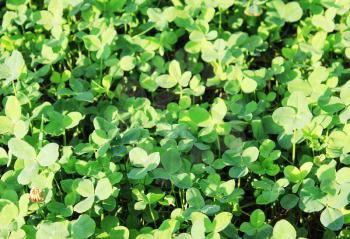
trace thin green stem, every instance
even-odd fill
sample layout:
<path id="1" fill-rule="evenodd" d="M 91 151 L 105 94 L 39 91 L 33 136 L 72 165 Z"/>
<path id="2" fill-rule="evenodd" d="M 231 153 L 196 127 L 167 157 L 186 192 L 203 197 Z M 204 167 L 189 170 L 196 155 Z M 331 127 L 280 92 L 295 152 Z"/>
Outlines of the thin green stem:
<path id="1" fill-rule="evenodd" d="M 217 140 L 215 141 L 217 141 L 217 145 L 218 153 L 219 158 L 221 158 L 221 148 L 219 136 L 217 136 Z"/>
<path id="2" fill-rule="evenodd" d="M 16 87 L 14 83 L 14 81 L 11 81 L 14 93 L 14 94 L 17 98 L 17 92 Z"/>
<path id="3" fill-rule="evenodd" d="M 296 129 L 293 129 L 293 141 L 292 156 L 292 161 L 294 165 L 296 153 Z"/>
<path id="4" fill-rule="evenodd" d="M 157 226 L 154 214 L 152 209 L 151 204 L 147 205 L 149 206 L 149 210 L 154 224 L 156 230 Z"/>
<path id="5" fill-rule="evenodd" d="M 176 207 L 180 206 L 179 205 L 178 200 L 175 193 L 174 185 L 171 181 L 171 193 L 175 199 Z"/>
<path id="6" fill-rule="evenodd" d="M 55 178 L 54 177 L 54 181 L 59 192 L 59 194 L 62 201 L 63 198 L 62 197 L 63 193 L 59 185 L 59 184 Z"/>
<path id="7" fill-rule="evenodd" d="M 152 26 L 141 32 L 133 36 L 133 38 L 144 34 L 148 32 L 154 28 L 154 25 L 152 25 Z"/>

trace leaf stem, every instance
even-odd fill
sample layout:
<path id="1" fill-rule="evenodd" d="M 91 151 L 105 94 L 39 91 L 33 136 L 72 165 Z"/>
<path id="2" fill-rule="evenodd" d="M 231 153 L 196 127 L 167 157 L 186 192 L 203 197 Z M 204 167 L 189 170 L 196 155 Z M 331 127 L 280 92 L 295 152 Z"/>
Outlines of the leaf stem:
<path id="1" fill-rule="evenodd" d="M 17 98 L 17 92 L 16 87 L 13 80 L 11 82 L 13 88 L 14 94 Z"/>
<path id="2" fill-rule="evenodd" d="M 217 141 L 216 139 L 217 143 L 218 153 L 219 158 L 221 158 L 221 148 L 219 136 L 217 134 Z"/>
<path id="3" fill-rule="evenodd" d="M 296 130 L 294 127 L 293 132 L 293 141 L 292 156 L 292 161 L 294 165 L 296 153 Z"/>
<path id="4" fill-rule="evenodd" d="M 156 230 L 157 226 L 154 214 L 150 203 L 149 205 L 149 209 L 154 225 Z"/>

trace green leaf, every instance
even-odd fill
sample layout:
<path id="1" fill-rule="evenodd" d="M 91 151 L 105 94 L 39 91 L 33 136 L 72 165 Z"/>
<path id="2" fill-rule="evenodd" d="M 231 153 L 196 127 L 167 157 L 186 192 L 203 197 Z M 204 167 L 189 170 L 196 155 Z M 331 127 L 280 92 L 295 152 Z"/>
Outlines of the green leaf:
<path id="1" fill-rule="evenodd" d="M 18 158 L 20 159 L 27 160 L 35 160 L 36 156 L 36 153 L 34 148 L 29 144 L 25 141 L 20 139 L 14 138 L 13 138 L 9 140 L 8 145 L 10 152 Z"/>
<path id="2" fill-rule="evenodd" d="M 201 127 L 206 127 L 210 125 L 211 123 L 211 116 L 208 112 L 208 111 L 203 108 L 199 106 L 193 106 L 189 111 L 189 116 L 192 122 L 198 126 Z"/>
<path id="3" fill-rule="evenodd" d="M 83 36 L 83 38 L 82 38 L 84 42 L 86 48 L 90 51 L 98 51 L 102 46 L 100 41 L 96 35 L 85 35 L 87 36 Z"/>
<path id="4" fill-rule="evenodd" d="M 113 191 L 112 186 L 108 178 L 104 178 L 99 180 L 98 180 L 95 191 L 95 195 L 101 200 L 104 200 L 111 196 L 111 195 Z"/>
<path id="5" fill-rule="evenodd" d="M 281 239 L 279 238 L 288 239 L 295 239 L 296 237 L 296 232 L 294 227 L 286 220 L 282 219 L 283 220 L 279 220 L 275 225 L 273 229 L 273 239 Z"/>
<path id="6" fill-rule="evenodd" d="M 127 175 L 129 178 L 134 179 L 140 179 L 144 178 L 147 174 L 147 168 L 135 168 L 131 169 L 129 173 Z"/>
<path id="7" fill-rule="evenodd" d="M 180 154 L 177 149 L 173 148 L 171 148 L 164 152 L 163 156 L 162 154 L 161 163 L 166 171 L 168 172 L 166 173 L 173 174 L 177 172 L 177 171 L 181 169 L 182 165 L 182 160 L 181 162 Z"/>
<path id="8" fill-rule="evenodd" d="M 219 232 L 225 229 L 230 223 L 232 218 L 232 214 L 229 212 L 222 212 L 218 214 L 217 214 L 214 219 L 213 221 L 214 229 L 215 232 Z"/>
<path id="9" fill-rule="evenodd" d="M 83 239 L 88 238 L 94 234 L 96 225 L 94 221 L 89 215 L 83 214 L 84 215 L 80 215 L 78 219 L 72 222 L 71 233 L 73 237 L 73 239 Z"/>
<path id="10" fill-rule="evenodd" d="M 191 188 L 186 191 L 186 199 L 190 206 L 191 207 L 200 208 L 204 206 L 205 204 L 204 200 L 200 192 L 197 188 Z"/>
<path id="11" fill-rule="evenodd" d="M 256 228 L 258 228 L 262 226 L 263 224 L 264 226 L 265 220 L 265 216 L 264 212 L 261 209 L 257 209 L 253 211 L 250 217 L 250 224 Z"/>
<path id="12" fill-rule="evenodd" d="M 0 165 L 5 165 L 7 164 L 9 159 L 8 160 L 8 155 L 6 151 L 1 146 L 0 149 Z"/>
<path id="13" fill-rule="evenodd" d="M 128 228 L 127 228 L 124 226 L 117 226 L 113 228 L 112 229 L 109 233 L 111 238 L 129 239 L 129 232 Z"/>
<path id="14" fill-rule="evenodd" d="M 320 218 L 322 225 L 333 231 L 335 231 L 339 230 L 343 227 L 344 221 L 344 217 L 342 213 L 337 209 L 332 208 L 330 207 L 326 207 L 322 212 Z"/>
<path id="15" fill-rule="evenodd" d="M 300 170 L 296 167 L 291 165 L 287 165 L 289 166 L 286 166 L 284 170 L 284 174 L 289 181 L 295 183 L 297 183 L 301 178 L 300 179 L 301 174 L 300 176 Z"/>
<path id="16" fill-rule="evenodd" d="M 50 166 L 55 163 L 58 159 L 59 155 L 59 148 L 58 144 L 54 143 L 50 143 L 46 145 L 45 145 L 40 151 L 37 157 L 37 160 L 40 165 L 44 167 Z"/>
<path id="17" fill-rule="evenodd" d="M 235 182 L 232 178 L 232 180 L 229 180 L 220 184 L 218 188 L 218 192 L 219 192 L 225 196 L 227 196 L 231 195 L 234 191 L 235 186 Z"/>
<path id="18" fill-rule="evenodd" d="M 297 204 L 299 200 L 299 199 L 296 195 L 292 194 L 287 194 L 283 196 L 280 201 L 281 206 L 285 209 L 290 209 L 294 208 Z"/>
<path id="19" fill-rule="evenodd" d="M 10 118 L 11 120 L 16 121 L 20 119 L 21 115 L 21 106 L 19 102 L 15 96 L 9 96 L 7 99 L 7 101 L 5 107 L 5 112 L 6 116 Z"/>
<path id="20" fill-rule="evenodd" d="M 80 194 L 81 196 L 86 197 L 93 197 L 95 195 L 94 192 L 94 187 L 92 181 L 88 179 L 81 179 L 78 184 L 76 190 L 76 192 Z"/>

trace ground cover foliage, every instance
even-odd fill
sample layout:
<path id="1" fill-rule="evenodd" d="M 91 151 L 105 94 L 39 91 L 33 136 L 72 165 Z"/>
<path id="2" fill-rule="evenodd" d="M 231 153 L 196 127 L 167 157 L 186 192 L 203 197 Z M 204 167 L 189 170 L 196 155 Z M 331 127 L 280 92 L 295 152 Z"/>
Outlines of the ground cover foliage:
<path id="1" fill-rule="evenodd" d="M 259 238 L 285 239 L 302 238 L 350 238 L 348 226 L 350 222 L 349 196 L 350 192 L 350 70 L 350 0 L 304 0 L 298 1 L 226 0 L 7 0 L 0 2 L 0 101 L 0 238 L 53 238 L 180 239 Z"/>

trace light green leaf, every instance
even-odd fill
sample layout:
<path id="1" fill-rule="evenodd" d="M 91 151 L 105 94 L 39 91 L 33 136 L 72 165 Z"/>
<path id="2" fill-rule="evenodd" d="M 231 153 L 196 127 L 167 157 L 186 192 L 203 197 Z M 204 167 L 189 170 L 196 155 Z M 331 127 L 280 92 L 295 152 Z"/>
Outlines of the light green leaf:
<path id="1" fill-rule="evenodd" d="M 94 195 L 94 187 L 92 181 L 88 179 L 84 179 L 80 180 L 77 186 L 76 191 L 78 193 L 82 196 L 85 197 L 93 197 Z"/>
<path id="2" fill-rule="evenodd" d="M 180 80 L 182 75 L 180 65 L 178 61 L 176 60 L 172 60 L 169 65 L 169 75 L 174 78 L 178 81 Z"/>
<path id="3" fill-rule="evenodd" d="M 123 56 L 120 60 L 119 64 L 120 66 L 123 71 L 131 71 L 135 66 L 134 60 L 135 62 L 135 60 L 133 56 Z"/>
<path id="4" fill-rule="evenodd" d="M 22 170 L 19 175 L 18 174 L 17 180 L 19 184 L 26 185 L 30 183 L 38 173 L 39 171 L 39 167 L 36 162 L 32 163 L 34 164 L 28 165 L 23 169 Z"/>
<path id="5" fill-rule="evenodd" d="M 6 199 L 0 199 L 0 218 L 1 224 L 0 229 L 2 225 L 6 225 L 6 226 L 12 222 L 18 215 L 18 209 L 15 204 L 10 201 Z"/>
<path id="6" fill-rule="evenodd" d="M 19 120 L 21 116 L 21 107 L 20 103 L 15 96 L 9 96 L 7 99 L 7 101 L 5 107 L 5 112 L 6 116 L 15 121 Z"/>
<path id="7" fill-rule="evenodd" d="M 177 82 L 176 78 L 173 77 L 167 74 L 163 75 L 161 75 L 156 78 L 156 82 L 158 86 L 164 88 L 168 89 L 173 87 L 176 86 Z"/>
<path id="8" fill-rule="evenodd" d="M 14 80 L 19 78 L 20 74 L 21 74 L 24 67 L 25 67 L 25 63 L 22 55 L 19 51 L 15 50 L 14 50 L 11 55 L 11 56 L 6 59 L 4 64 L 6 65 L 8 69 L 10 74 L 6 77 L 5 85 Z"/>
<path id="9" fill-rule="evenodd" d="M 220 98 L 216 98 L 213 103 L 211 109 L 211 116 L 214 121 L 219 122 L 223 120 L 227 112 L 227 108 L 225 102 Z"/>
<path id="10" fill-rule="evenodd" d="M 295 22 L 301 19 L 303 12 L 303 11 L 298 2 L 295 1 L 285 4 L 280 0 L 274 0 L 273 3 L 279 15 L 284 21 L 289 22 Z"/>
<path id="11" fill-rule="evenodd" d="M 348 81 L 341 87 L 340 92 L 340 97 L 344 104 L 346 105 L 350 105 L 350 81 Z"/>
<path id="12" fill-rule="evenodd" d="M 253 146 L 251 147 L 249 147 L 245 149 L 242 153 L 242 157 L 245 163 L 246 162 L 252 162 L 256 161 L 259 155 L 259 149 Z"/>
<path id="13" fill-rule="evenodd" d="M 65 239 L 69 237 L 68 225 L 68 221 L 54 222 L 44 221 L 37 226 L 36 239 L 46 239 L 50 238 L 61 239 Z"/>
<path id="14" fill-rule="evenodd" d="M 192 74 L 190 71 L 187 71 L 183 73 L 180 79 L 177 80 L 179 84 L 183 87 L 187 87 L 191 78 Z"/>
<path id="15" fill-rule="evenodd" d="M 213 221 L 214 229 L 215 232 L 219 232 L 225 229 L 230 223 L 232 218 L 232 214 L 229 212 L 222 212 L 218 214 L 217 214 L 214 219 Z"/>
<path id="16" fill-rule="evenodd" d="M 331 32 L 334 31 L 335 27 L 335 25 L 333 19 L 329 19 L 326 17 L 322 15 L 316 15 L 311 18 L 311 20 L 312 24 L 317 27 L 322 29 L 323 30 L 327 32 Z"/>
<path id="17" fill-rule="evenodd" d="M 61 16 L 63 11 L 63 5 L 61 0 L 50 0 L 49 4 L 48 5 L 48 10 L 57 18 Z"/>
<path id="18" fill-rule="evenodd" d="M 283 220 L 279 220 L 275 225 L 273 229 L 273 239 L 282 239 L 280 238 L 287 239 L 295 239 L 296 237 L 296 232 L 294 227 L 286 220 L 282 219 Z"/>
<path id="19" fill-rule="evenodd" d="M 90 209 L 92 206 L 94 202 L 94 197 L 92 196 L 90 197 L 89 197 L 81 201 L 74 206 L 74 211 L 78 213 L 82 213 Z"/>
<path id="20" fill-rule="evenodd" d="M 36 156 L 36 153 L 34 148 L 29 144 L 25 141 L 20 139 L 14 138 L 13 138 L 9 140 L 8 145 L 10 152 L 18 158 L 20 159 L 27 160 L 35 160 Z"/>
<path id="21" fill-rule="evenodd" d="M 322 225 L 333 231 L 335 231 L 339 230 L 343 227 L 344 221 L 344 217 L 342 213 L 337 209 L 332 208 L 330 207 L 326 207 L 322 212 L 320 218 Z"/>
<path id="22" fill-rule="evenodd" d="M 8 155 L 4 148 L 0 147 L 0 165 L 5 165 L 7 164 L 9 159 L 8 160 Z"/>
<path id="23" fill-rule="evenodd" d="M 280 125 L 288 131 L 292 130 L 294 125 L 294 118 L 296 117 L 296 113 L 294 109 L 290 107 L 280 107 L 275 110 L 272 115 L 273 121 Z"/>
<path id="24" fill-rule="evenodd" d="M 4 116 L 0 116 L 0 134 L 4 134 L 11 133 L 13 130 L 13 124 L 12 122 L 8 117 Z"/>
<path id="25" fill-rule="evenodd" d="M 128 228 L 127 228 L 124 226 L 117 226 L 113 228 L 112 229 L 109 234 L 110 234 L 111 239 L 112 238 L 129 239 L 129 232 Z M 147 239 L 149 238 L 144 238 Z"/>
<path id="26" fill-rule="evenodd" d="M 240 83 L 242 91 L 245 93 L 251 93 L 255 91 L 257 87 L 257 82 L 255 80 L 248 78 L 243 78 L 243 79 Z"/>
<path id="27" fill-rule="evenodd" d="M 102 46 L 100 41 L 96 35 L 87 35 L 82 38 L 84 42 L 86 48 L 90 51 L 98 51 Z"/>
<path id="28" fill-rule="evenodd" d="M 296 183 L 301 179 L 300 176 L 300 170 L 296 167 L 292 165 L 289 165 L 284 168 L 284 174 L 286 177 L 290 182 Z"/>
<path id="29" fill-rule="evenodd" d="M 22 120 L 17 121 L 14 125 L 13 132 L 16 137 L 20 139 L 22 138 L 28 133 L 29 127 L 28 123 Z"/>
<path id="30" fill-rule="evenodd" d="M 204 221 L 202 220 L 196 220 L 193 224 L 191 228 L 191 232 L 192 238 L 201 239 L 205 239 L 205 228 Z"/>
<path id="31" fill-rule="evenodd" d="M 137 147 L 130 150 L 129 154 L 130 162 L 131 162 L 133 166 L 140 167 L 146 167 L 146 166 L 148 163 L 148 156 L 146 151 L 141 148 Z"/>
<path id="32" fill-rule="evenodd" d="M 99 180 L 98 180 L 95 191 L 95 195 L 101 200 L 103 200 L 107 199 L 111 195 L 113 191 L 112 186 L 108 178 L 104 178 Z"/>
<path id="33" fill-rule="evenodd" d="M 40 150 L 40 151 L 37 157 L 37 160 L 40 165 L 44 167 L 50 166 L 56 162 L 59 156 L 59 148 L 58 144 L 54 143 L 50 143 L 46 145 Z"/>

